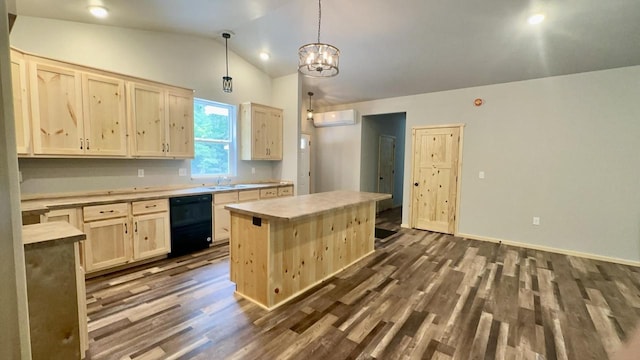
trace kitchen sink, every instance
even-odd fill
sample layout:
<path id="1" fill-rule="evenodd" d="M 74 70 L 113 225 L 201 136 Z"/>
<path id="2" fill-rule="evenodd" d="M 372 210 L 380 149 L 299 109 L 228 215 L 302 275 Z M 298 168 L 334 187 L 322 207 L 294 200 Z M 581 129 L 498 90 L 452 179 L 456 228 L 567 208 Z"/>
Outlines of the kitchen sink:
<path id="1" fill-rule="evenodd" d="M 209 189 L 214 190 L 231 190 L 235 188 L 233 186 L 229 186 L 217 185 L 219 186 L 215 186 L 209 187 Z"/>

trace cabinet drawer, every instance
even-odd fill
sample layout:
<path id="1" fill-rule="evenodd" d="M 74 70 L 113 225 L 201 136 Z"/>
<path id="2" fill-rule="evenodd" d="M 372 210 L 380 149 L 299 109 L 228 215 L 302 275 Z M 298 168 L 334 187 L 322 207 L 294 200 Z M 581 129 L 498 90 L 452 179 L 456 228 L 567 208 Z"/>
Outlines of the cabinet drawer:
<path id="1" fill-rule="evenodd" d="M 128 214 L 128 210 L 127 203 L 115 203 L 115 204 L 88 206 L 83 208 L 83 214 L 84 222 L 122 217 L 126 217 Z"/>
<path id="2" fill-rule="evenodd" d="M 278 188 L 278 196 L 292 196 L 293 194 L 293 187 L 291 186 L 285 186 L 287 187 L 282 187 Z"/>
<path id="3" fill-rule="evenodd" d="M 239 201 L 241 202 L 259 200 L 260 198 L 260 191 L 258 190 L 246 190 L 248 191 L 243 191 L 239 192 Z"/>
<path id="4" fill-rule="evenodd" d="M 269 198 L 277 197 L 278 195 L 278 189 L 276 188 L 271 188 L 269 189 L 261 189 L 260 192 L 260 199 Z"/>
<path id="5" fill-rule="evenodd" d="M 213 195 L 214 200 L 214 204 L 220 204 L 233 203 L 238 202 L 238 192 L 236 191 L 234 192 L 223 193 L 217 194 L 217 193 Z"/>
<path id="6" fill-rule="evenodd" d="M 132 211 L 133 215 L 145 214 L 149 213 L 162 212 L 168 211 L 168 199 L 159 199 L 157 200 L 151 200 L 135 202 L 132 203 Z"/>

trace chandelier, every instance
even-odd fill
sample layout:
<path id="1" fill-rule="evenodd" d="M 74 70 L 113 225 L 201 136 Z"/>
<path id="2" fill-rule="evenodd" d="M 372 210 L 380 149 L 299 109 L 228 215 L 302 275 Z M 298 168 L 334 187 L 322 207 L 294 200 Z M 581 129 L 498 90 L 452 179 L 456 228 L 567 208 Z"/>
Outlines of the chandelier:
<path id="1" fill-rule="evenodd" d="M 229 77 L 228 70 L 228 64 L 229 66 L 228 57 L 228 39 L 231 38 L 231 34 L 226 32 L 225 31 L 222 35 L 222 36 L 225 40 L 225 48 L 226 76 L 223 76 L 223 91 L 229 93 L 231 93 L 233 88 L 232 83 L 232 79 L 233 78 Z"/>
<path id="2" fill-rule="evenodd" d="M 300 47 L 298 51 L 299 61 L 298 69 L 303 75 L 311 77 L 332 77 L 338 75 L 339 71 L 339 57 L 340 53 L 339 49 L 332 45 L 320 42 L 321 16 L 321 0 L 318 0 L 318 23 L 317 42 L 304 45 Z"/>

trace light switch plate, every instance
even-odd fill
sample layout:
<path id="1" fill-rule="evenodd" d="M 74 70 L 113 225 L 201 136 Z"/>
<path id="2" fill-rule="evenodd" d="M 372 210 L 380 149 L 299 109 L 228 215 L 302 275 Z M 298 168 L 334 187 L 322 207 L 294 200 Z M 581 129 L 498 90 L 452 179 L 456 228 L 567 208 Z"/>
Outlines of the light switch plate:
<path id="1" fill-rule="evenodd" d="M 252 167 L 251 169 L 251 173 L 254 174 L 255 174 L 255 167 Z"/>
<path id="2" fill-rule="evenodd" d="M 533 217 L 533 225 L 540 225 L 540 217 Z"/>
<path id="3" fill-rule="evenodd" d="M 179 176 L 186 176 L 187 174 L 186 168 L 179 168 Z"/>
<path id="4" fill-rule="evenodd" d="M 138 169 L 138 177 L 142 178 L 143 176 L 144 178 L 144 169 Z"/>
<path id="5" fill-rule="evenodd" d="M 478 175 L 479 179 L 484 179 L 485 177 L 485 173 L 484 171 L 480 171 Z"/>

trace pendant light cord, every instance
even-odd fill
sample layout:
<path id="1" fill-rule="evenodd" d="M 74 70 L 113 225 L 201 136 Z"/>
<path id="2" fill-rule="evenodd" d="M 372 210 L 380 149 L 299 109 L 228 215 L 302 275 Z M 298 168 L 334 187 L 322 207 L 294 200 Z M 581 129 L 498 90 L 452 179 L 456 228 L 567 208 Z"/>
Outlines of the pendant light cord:
<path id="1" fill-rule="evenodd" d="M 225 37 L 225 49 L 226 67 L 226 75 L 228 78 L 228 43 L 228 37 Z"/>
<path id="2" fill-rule="evenodd" d="M 321 21 L 321 17 L 322 13 L 321 8 L 321 0 L 319 0 L 318 3 L 319 3 L 318 8 L 319 8 L 318 13 L 318 27 L 317 42 L 320 43 L 320 37 Z"/>

